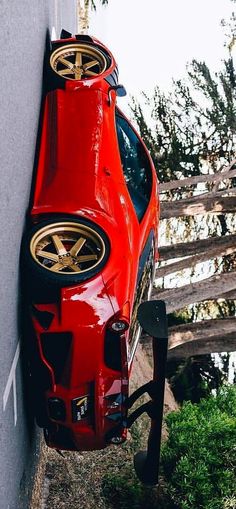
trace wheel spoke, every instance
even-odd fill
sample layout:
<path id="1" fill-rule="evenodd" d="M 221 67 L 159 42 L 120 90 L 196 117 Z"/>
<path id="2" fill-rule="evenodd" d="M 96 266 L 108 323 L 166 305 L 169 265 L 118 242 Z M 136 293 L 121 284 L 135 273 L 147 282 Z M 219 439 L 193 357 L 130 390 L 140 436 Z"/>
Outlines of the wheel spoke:
<path id="1" fill-rule="evenodd" d="M 98 74 L 94 72 L 89 70 L 85 70 L 85 74 L 84 72 L 85 75 L 93 76 L 97 76 Z"/>
<path id="2" fill-rule="evenodd" d="M 62 255 L 67 254 L 67 251 L 64 246 L 58 235 L 52 235 L 52 239 L 55 247 L 58 254 L 58 255 Z"/>
<path id="3" fill-rule="evenodd" d="M 75 78 L 75 80 L 80 80 L 82 77 L 84 73 L 83 69 L 80 69 L 76 68 L 74 72 Z"/>
<path id="4" fill-rule="evenodd" d="M 78 256 L 76 262 L 78 263 L 82 263 L 94 260 L 97 260 L 98 258 L 99 257 L 95 254 L 90 254 L 92 255 L 86 255 Z"/>
<path id="5" fill-rule="evenodd" d="M 75 65 L 78 66 L 82 66 L 82 53 L 79 51 L 76 52 Z"/>
<path id="6" fill-rule="evenodd" d="M 64 267 L 62 263 L 57 263 L 53 265 L 54 266 L 49 269 L 54 272 L 59 272 L 61 268 L 62 268 Z"/>
<path id="7" fill-rule="evenodd" d="M 71 249 L 70 252 L 71 256 L 77 256 L 77 255 L 82 248 L 86 241 L 86 239 L 82 237 L 80 237 Z"/>
<path id="8" fill-rule="evenodd" d="M 70 269 L 71 269 L 75 272 L 80 272 L 81 270 L 77 265 L 73 264 L 71 266 L 70 264 Z"/>
<path id="9" fill-rule="evenodd" d="M 59 69 L 58 74 L 62 76 L 74 74 L 74 70 L 68 69 L 62 69 L 64 70 L 60 70 Z"/>
<path id="10" fill-rule="evenodd" d="M 42 257 L 47 259 L 52 260 L 56 262 L 58 261 L 58 255 L 56 255 L 56 254 L 41 250 L 37 251 L 37 256 Z"/>
<path id="11" fill-rule="evenodd" d="M 93 60 L 89 62 L 85 64 L 84 64 L 83 68 L 86 70 L 91 68 L 92 67 L 96 65 L 99 65 L 99 62 L 97 60 Z"/>
<path id="12" fill-rule="evenodd" d="M 73 64 L 69 61 L 66 59 L 62 57 L 60 57 L 59 56 L 58 61 L 61 63 L 67 67 L 67 68 L 72 69 L 73 69 Z"/>

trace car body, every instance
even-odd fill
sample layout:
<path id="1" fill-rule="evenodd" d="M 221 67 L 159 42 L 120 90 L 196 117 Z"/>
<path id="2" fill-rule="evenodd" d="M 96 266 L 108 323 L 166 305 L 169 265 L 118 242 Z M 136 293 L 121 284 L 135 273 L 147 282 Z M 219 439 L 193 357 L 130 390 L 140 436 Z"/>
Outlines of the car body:
<path id="1" fill-rule="evenodd" d="M 87 450 L 103 448 L 110 442 L 119 443 L 126 439 L 126 402 L 131 367 L 140 332 L 136 317 L 138 303 L 150 297 L 157 254 L 157 236 L 159 209 L 156 172 L 149 154 L 138 134 L 116 105 L 116 94 L 124 91 L 118 84 L 117 66 L 109 50 L 94 38 L 87 36 L 72 36 L 64 32 L 63 38 L 53 43 L 48 60 L 46 72 L 46 89 L 42 112 L 41 135 L 27 226 L 22 245 L 22 262 L 23 284 L 28 313 L 27 342 L 29 346 L 32 384 L 35 392 L 35 413 L 38 424 L 44 428 L 47 445 L 58 449 Z"/>

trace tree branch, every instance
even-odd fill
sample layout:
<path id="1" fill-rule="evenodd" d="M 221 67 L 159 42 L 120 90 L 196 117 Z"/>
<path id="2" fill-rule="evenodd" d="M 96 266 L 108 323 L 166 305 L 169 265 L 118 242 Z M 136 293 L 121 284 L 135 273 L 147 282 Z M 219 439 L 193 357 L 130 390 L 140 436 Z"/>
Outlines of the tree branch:
<path id="1" fill-rule="evenodd" d="M 203 320 L 198 322 L 192 323 L 182 324 L 177 326 L 173 326 L 168 329 L 169 335 L 169 350 L 177 347 L 188 342 L 203 340 L 208 340 L 213 337 L 223 337 L 229 334 L 234 333 L 236 338 L 236 317 L 228 317 L 223 319 L 219 319 Z"/>
<path id="2" fill-rule="evenodd" d="M 211 213 L 219 214 L 233 212 L 236 210 L 236 196 L 224 197 L 209 197 L 206 195 L 202 196 L 200 195 L 194 197 L 190 199 L 179 200 L 170 202 L 165 201 L 161 203 L 161 219 L 168 219 L 176 217 L 191 216 L 202 214 Z"/>
<path id="3" fill-rule="evenodd" d="M 152 296 L 153 299 L 161 299 L 165 301 L 167 308 L 167 312 L 170 313 L 184 308 L 189 305 L 206 300 L 218 298 L 230 291 L 236 290 L 236 271 L 230 272 L 212 276 L 199 282 L 189 284 L 182 287 L 165 290 L 154 290 Z"/>
<path id="4" fill-rule="evenodd" d="M 187 358 L 193 356 L 211 354 L 211 353 L 230 352 L 235 351 L 236 343 L 236 332 L 234 332 L 223 336 L 212 336 L 209 340 L 208 338 L 204 338 L 200 340 L 189 342 L 185 344 L 179 346 L 168 351 L 168 360 L 178 359 L 182 359 Z"/>
<path id="5" fill-rule="evenodd" d="M 212 247 L 222 249 L 231 247 L 236 246 L 236 234 L 232 234 L 224 237 L 212 237 L 205 239 L 200 239 L 196 241 L 190 242 L 181 243 L 173 244 L 169 246 L 164 246 L 159 248 L 159 260 L 162 261 L 171 260 L 171 259 L 194 255 L 197 253 L 203 253 L 208 250 Z"/>
<path id="6" fill-rule="evenodd" d="M 231 169 L 236 163 L 236 159 L 234 159 L 230 165 L 226 168 L 224 172 L 215 174 L 200 175 L 179 180 L 175 180 L 168 182 L 159 184 L 159 188 L 160 192 L 186 187 L 200 183 L 217 182 L 221 182 L 227 179 L 230 179 L 236 176 L 236 169 L 232 170 Z"/>
<path id="7" fill-rule="evenodd" d="M 185 258 L 183 260 L 163 266 L 157 269 L 156 274 L 156 278 L 161 278 L 173 273 L 178 272 L 184 269 L 194 267 L 196 264 L 222 256 L 231 254 L 236 251 L 236 244 L 231 247 L 215 247 L 211 247 L 211 249 L 207 250 L 201 254 L 199 254 Z"/>

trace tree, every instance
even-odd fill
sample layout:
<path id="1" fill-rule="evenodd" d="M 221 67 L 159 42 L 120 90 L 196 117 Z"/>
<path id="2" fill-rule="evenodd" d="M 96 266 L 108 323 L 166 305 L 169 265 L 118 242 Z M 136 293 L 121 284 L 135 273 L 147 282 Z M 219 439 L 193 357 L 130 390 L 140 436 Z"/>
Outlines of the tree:
<path id="1" fill-rule="evenodd" d="M 168 314 L 181 309 L 191 304 L 210 299 L 214 296 L 214 298 L 220 297 L 226 293 L 236 289 L 236 271 L 224 273 L 215 275 L 200 281 L 175 288 L 161 290 L 159 289 L 154 290 L 152 297 L 165 300 Z"/>
<path id="2" fill-rule="evenodd" d="M 230 337 L 235 341 L 236 337 L 236 316 L 220 319 L 203 320 L 199 322 L 176 325 L 169 328 L 169 351 L 190 342 L 191 343 L 202 341 L 214 343 L 218 339 L 226 342 L 225 338 Z M 212 353 L 214 350 L 214 346 L 212 346 Z M 219 350 L 215 350 L 216 352 Z"/>
<path id="3" fill-rule="evenodd" d="M 95 10 L 96 10 L 96 6 L 98 2 L 95 0 L 85 0 L 85 3 L 87 6 L 91 5 L 91 8 Z M 108 4 L 108 0 L 99 0 L 99 1 L 102 5 L 106 5 Z"/>
<path id="4" fill-rule="evenodd" d="M 232 12 L 231 16 L 229 20 L 229 21 L 223 19 L 221 22 L 221 24 L 223 27 L 227 29 L 226 32 L 226 38 L 227 42 L 224 44 L 229 47 L 228 48 L 230 53 L 230 55 L 235 44 L 236 38 L 236 16 L 234 12 Z M 232 3 L 236 3 L 236 0 L 231 0 Z"/>
<path id="5" fill-rule="evenodd" d="M 174 179 L 190 177 L 218 169 L 222 162 L 229 162 L 233 157 L 235 152 L 236 132 L 236 76 L 232 58 L 225 60 L 222 71 L 212 75 L 205 62 L 192 61 L 188 68 L 187 80 L 174 80 L 173 85 L 173 91 L 165 95 L 157 86 L 151 98 L 143 94 L 147 107 L 151 108 L 151 116 L 155 126 L 154 130 L 149 127 L 143 110 L 137 100 L 133 100 L 131 107 L 134 117 L 139 127 L 141 135 L 149 149 L 155 164 L 158 169 L 158 174 L 161 182 L 167 182 Z"/>
<path id="6" fill-rule="evenodd" d="M 231 212 L 235 212 L 236 208 L 236 187 L 232 192 L 232 196 L 222 196 L 223 192 L 209 193 L 205 195 L 198 195 L 191 198 L 184 199 L 180 200 L 176 200 L 172 202 L 167 201 L 163 201 L 161 205 L 161 219 L 169 219 L 175 217 L 183 217 L 209 213 L 213 214 L 220 214 L 220 215 Z"/>
<path id="7" fill-rule="evenodd" d="M 188 357 L 197 353 L 207 353 L 215 351 L 235 349 L 235 333 L 225 333 L 220 328 L 221 324 L 216 320 L 198 322 L 210 312 L 216 318 L 223 311 L 223 317 L 235 312 L 235 305 L 232 300 L 222 302 L 222 298 L 233 299 L 236 295 L 235 273 L 236 265 L 236 249 L 235 220 L 232 213 L 236 211 L 236 162 L 235 158 L 236 146 L 236 75 L 231 54 L 224 62 L 219 73 L 212 73 L 205 62 L 192 61 L 187 70 L 187 79 L 173 81 L 173 90 L 167 94 L 162 92 L 159 87 L 155 87 L 153 97 L 142 94 L 152 120 L 152 126 L 147 120 L 146 110 L 133 98 L 131 109 L 141 135 L 149 149 L 157 169 L 160 182 L 161 204 L 161 219 L 165 226 L 165 245 L 160 248 L 160 263 L 156 275 L 163 283 L 153 292 L 153 298 L 162 298 L 166 301 L 168 313 L 183 310 L 186 306 L 191 309 L 195 323 L 191 324 L 195 332 L 201 328 L 202 337 L 189 341 L 190 324 L 181 326 L 182 345 L 176 346 L 169 351 L 169 357 Z M 175 288 L 165 288 L 172 274 L 177 274 Z M 214 334 L 208 338 L 210 321 Z M 177 242 L 178 232 L 182 232 L 179 237 L 188 241 Z M 169 334 L 173 342 L 173 328 Z M 232 16 L 231 22 L 235 21 L 236 17 Z"/>
<path id="8" fill-rule="evenodd" d="M 172 181 L 160 184 L 159 187 L 160 192 L 163 192 L 180 188 L 187 187 L 201 183 L 212 182 L 217 183 L 217 184 L 228 179 L 230 179 L 236 176 L 236 168 L 232 169 L 236 163 L 236 159 L 233 160 L 226 168 L 222 167 L 221 171 L 217 173 L 211 174 L 205 174 L 197 176 L 190 177 L 185 179 L 177 180 L 172 180 Z"/>
<path id="9" fill-rule="evenodd" d="M 236 247 L 236 234 L 232 234 L 223 237 L 219 236 L 216 236 L 204 239 L 200 239 L 195 241 L 189 242 L 175 243 L 171 245 L 167 246 L 161 246 L 159 249 L 159 257 L 160 261 L 165 261 L 175 259 L 173 258 L 189 257 L 198 253 L 205 253 L 210 251 L 212 247 L 212 243 L 214 249 L 218 249 L 219 255 L 223 253 L 220 252 L 227 248 Z"/>
<path id="10" fill-rule="evenodd" d="M 100 0 L 100 2 L 103 6 L 104 5 L 108 4 L 108 0 Z M 92 1 L 92 3 L 91 1 L 93 9 L 96 9 L 96 2 L 93 0 Z"/>
<path id="11" fill-rule="evenodd" d="M 78 33 L 87 33 L 87 32 L 89 28 L 89 18 L 90 10 L 95 10 L 96 12 L 96 7 L 99 1 L 102 5 L 104 5 L 108 4 L 108 0 L 77 0 L 77 29 Z"/>
<path id="12" fill-rule="evenodd" d="M 222 238 L 227 242 L 221 244 L 217 246 L 212 242 L 212 238 L 206 240 L 209 242 L 209 249 L 207 249 L 200 251 L 201 245 L 205 242 L 200 240 L 190 244 L 195 244 L 197 254 L 193 254 L 192 256 L 186 256 L 188 251 L 188 244 L 184 244 L 186 251 L 183 246 L 182 256 L 185 257 L 181 260 L 161 267 L 157 270 L 157 274 L 158 278 L 160 278 L 174 273 L 179 272 L 187 268 L 194 268 L 197 263 L 205 262 L 206 260 L 210 260 L 214 258 L 234 253 L 236 250 L 236 235 L 231 235 Z M 229 237 L 234 239 L 232 243 L 228 241 Z M 178 244 L 175 244 L 174 247 L 178 247 Z M 219 237 L 215 239 L 222 239 Z M 207 245 L 207 243 L 204 244 Z"/>
<path id="13" fill-rule="evenodd" d="M 191 356 L 183 357 L 179 359 L 174 357 L 169 360 L 167 367 L 167 377 L 174 395 L 177 401 L 182 404 L 185 401 L 190 401 L 193 403 L 199 403 L 202 398 L 205 398 L 211 395 L 213 390 L 218 390 L 227 379 L 227 373 L 220 370 L 218 366 L 215 366 L 214 362 L 210 355 L 204 355 Z"/>

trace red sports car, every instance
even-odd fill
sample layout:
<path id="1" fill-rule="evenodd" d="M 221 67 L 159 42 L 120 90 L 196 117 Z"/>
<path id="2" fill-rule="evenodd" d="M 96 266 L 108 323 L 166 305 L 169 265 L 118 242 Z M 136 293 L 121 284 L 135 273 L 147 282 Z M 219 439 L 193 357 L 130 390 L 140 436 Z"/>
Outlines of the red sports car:
<path id="1" fill-rule="evenodd" d="M 109 443 L 121 443 L 126 437 L 126 398 L 128 394 L 129 375 L 140 332 L 136 316 L 138 305 L 150 297 L 157 254 L 157 235 L 159 208 L 156 171 L 147 149 L 138 134 L 116 104 L 116 95 L 124 95 L 124 88 L 118 84 L 118 73 L 115 61 L 109 50 L 95 38 L 79 35 L 74 37 L 63 31 L 60 40 L 53 42 L 46 71 L 46 90 L 42 116 L 42 125 L 38 159 L 27 227 L 22 246 L 22 258 L 24 287 L 31 324 L 27 334 L 31 352 L 32 384 L 36 393 L 35 413 L 38 424 L 44 428 L 46 441 L 49 446 L 59 449 L 84 450 L 103 448 Z"/>

